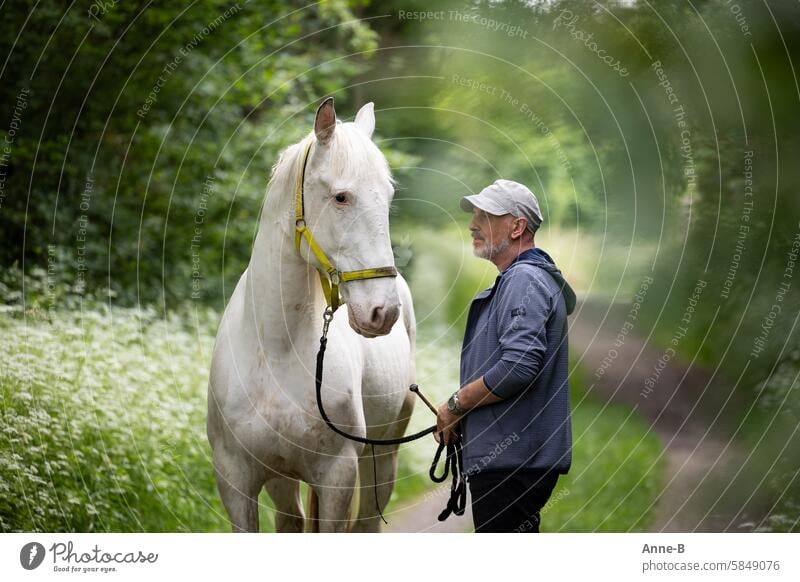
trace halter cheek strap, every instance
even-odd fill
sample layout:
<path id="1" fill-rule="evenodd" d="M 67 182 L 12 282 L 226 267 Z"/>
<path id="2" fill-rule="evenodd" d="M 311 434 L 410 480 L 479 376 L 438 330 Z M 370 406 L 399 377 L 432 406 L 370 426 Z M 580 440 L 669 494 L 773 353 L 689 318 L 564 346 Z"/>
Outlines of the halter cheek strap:
<path id="1" fill-rule="evenodd" d="M 343 302 L 339 294 L 339 287 L 340 283 L 358 280 L 398 276 L 395 266 L 390 266 L 351 271 L 339 271 L 333 264 L 314 238 L 306 224 L 304 216 L 304 177 L 310 151 L 313 141 L 309 141 L 305 149 L 298 177 L 295 195 L 295 245 L 299 254 L 302 240 L 305 239 L 307 244 L 321 266 L 317 268 L 328 308 L 331 314 L 336 311 Z"/>

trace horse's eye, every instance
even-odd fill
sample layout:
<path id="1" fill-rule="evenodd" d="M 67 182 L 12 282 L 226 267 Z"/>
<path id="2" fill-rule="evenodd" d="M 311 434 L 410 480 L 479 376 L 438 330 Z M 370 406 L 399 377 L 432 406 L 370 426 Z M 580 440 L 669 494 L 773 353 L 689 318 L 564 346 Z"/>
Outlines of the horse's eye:
<path id="1" fill-rule="evenodd" d="M 335 195 L 335 201 L 338 203 L 343 204 L 347 202 L 347 197 L 346 193 L 340 192 Z"/>

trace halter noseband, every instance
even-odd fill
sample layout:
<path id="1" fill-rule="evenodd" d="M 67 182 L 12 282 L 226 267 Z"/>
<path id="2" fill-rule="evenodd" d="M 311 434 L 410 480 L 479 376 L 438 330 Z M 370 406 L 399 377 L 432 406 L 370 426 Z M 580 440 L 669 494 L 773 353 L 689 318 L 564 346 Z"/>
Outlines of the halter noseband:
<path id="1" fill-rule="evenodd" d="M 351 271 L 341 271 L 336 268 L 316 241 L 306 225 L 304 215 L 304 179 L 306 166 L 313 141 L 310 141 L 305 149 L 301 167 L 298 178 L 295 196 L 296 217 L 295 228 L 295 245 L 299 254 L 301 245 L 301 239 L 304 238 L 317 259 L 322 266 L 317 268 L 328 308 L 331 314 L 336 311 L 342 302 L 339 295 L 339 284 L 349 281 L 398 276 L 395 266 L 390 266 Z"/>

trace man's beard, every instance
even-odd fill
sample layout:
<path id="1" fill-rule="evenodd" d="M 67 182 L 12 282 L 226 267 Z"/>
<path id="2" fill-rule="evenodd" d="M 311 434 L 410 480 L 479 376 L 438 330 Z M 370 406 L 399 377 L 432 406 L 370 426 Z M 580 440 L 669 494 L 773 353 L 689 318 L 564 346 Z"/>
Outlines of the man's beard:
<path id="1" fill-rule="evenodd" d="M 495 245 L 490 243 L 484 239 L 484 245 L 473 249 L 474 254 L 476 257 L 486 259 L 491 261 L 500 254 L 507 250 L 511 244 L 511 240 L 507 238 Z"/>

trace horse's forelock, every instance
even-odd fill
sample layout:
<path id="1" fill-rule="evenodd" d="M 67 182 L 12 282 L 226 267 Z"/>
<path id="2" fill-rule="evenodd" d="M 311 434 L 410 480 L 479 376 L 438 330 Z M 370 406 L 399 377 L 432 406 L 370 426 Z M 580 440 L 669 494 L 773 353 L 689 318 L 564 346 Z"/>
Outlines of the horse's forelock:
<path id="1" fill-rule="evenodd" d="M 357 179 L 364 177 L 377 175 L 393 184 L 393 179 L 387 162 L 383 154 L 367 135 L 354 123 L 343 123 L 338 125 L 331 144 L 331 168 L 334 175 L 340 177 Z"/>

